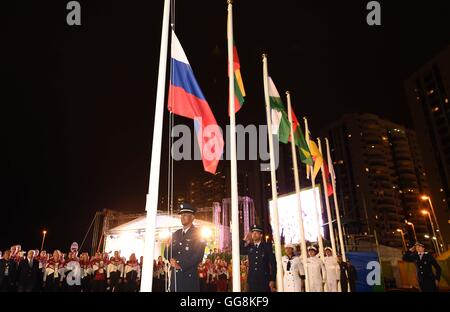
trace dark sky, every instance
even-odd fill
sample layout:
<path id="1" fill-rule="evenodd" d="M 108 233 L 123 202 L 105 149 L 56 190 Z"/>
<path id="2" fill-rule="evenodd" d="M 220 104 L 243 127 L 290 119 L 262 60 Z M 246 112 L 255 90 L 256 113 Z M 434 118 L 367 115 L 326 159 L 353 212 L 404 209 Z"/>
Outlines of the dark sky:
<path id="1" fill-rule="evenodd" d="M 144 212 L 148 182 L 163 0 L 142 1 L 80 0 L 82 8 L 82 26 L 69 27 L 66 23 L 66 1 L 42 1 L 11 1 L 2 4 L 1 50 L 0 71 L 3 79 L 1 97 L 0 205 L 3 213 L 0 219 L 0 249 L 20 242 L 25 249 L 39 247 L 43 227 L 49 230 L 46 247 L 68 249 L 72 241 L 81 242 L 96 211 L 107 208 L 130 212 Z M 382 1 L 382 27 L 369 27 L 366 23 L 366 1 L 253 1 L 235 0 L 235 37 L 241 61 L 242 73 L 248 96 L 245 106 L 237 116 L 237 123 L 246 124 L 265 124 L 263 98 L 261 53 L 269 53 L 269 71 L 280 92 L 291 90 L 297 115 L 308 115 L 313 133 L 347 112 L 373 112 L 397 122 L 411 126 L 403 94 L 403 80 L 450 43 L 450 4 L 449 0 L 405 1 Z M 176 31 L 206 97 L 220 124 L 225 125 L 227 117 L 226 30 L 226 0 L 184 1 L 178 0 L 176 6 Z M 201 162 L 179 162 L 175 166 L 176 191 L 182 189 L 186 179 L 202 170 Z M 163 177 L 167 171 L 167 156 L 163 156 L 161 171 Z M 176 123 L 192 124 L 190 120 L 176 117 Z M 164 177 L 161 184 L 165 193 Z M 162 142 L 168 142 L 166 133 Z"/>

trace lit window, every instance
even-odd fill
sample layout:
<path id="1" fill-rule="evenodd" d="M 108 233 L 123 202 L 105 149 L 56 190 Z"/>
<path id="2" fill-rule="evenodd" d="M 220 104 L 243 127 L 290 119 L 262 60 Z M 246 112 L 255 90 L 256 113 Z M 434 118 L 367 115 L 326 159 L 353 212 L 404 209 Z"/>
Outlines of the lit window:
<path id="1" fill-rule="evenodd" d="M 445 98 L 444 102 L 447 103 L 449 102 L 448 98 Z"/>
<path id="2" fill-rule="evenodd" d="M 350 134 L 349 133 L 348 138 L 351 138 L 353 136 Z"/>
<path id="3" fill-rule="evenodd" d="M 416 97 L 417 100 L 420 100 L 420 97 Z"/>
<path id="4" fill-rule="evenodd" d="M 439 107 L 434 107 L 433 109 L 432 107 L 432 112 L 436 112 L 439 111 Z"/>
<path id="5" fill-rule="evenodd" d="M 434 89 L 433 89 L 429 91 L 429 95 L 434 94 Z"/>
<path id="6" fill-rule="evenodd" d="M 365 168 L 366 172 L 369 172 L 369 168 Z"/>
<path id="7" fill-rule="evenodd" d="M 357 184 L 356 187 L 359 188 L 359 184 Z"/>

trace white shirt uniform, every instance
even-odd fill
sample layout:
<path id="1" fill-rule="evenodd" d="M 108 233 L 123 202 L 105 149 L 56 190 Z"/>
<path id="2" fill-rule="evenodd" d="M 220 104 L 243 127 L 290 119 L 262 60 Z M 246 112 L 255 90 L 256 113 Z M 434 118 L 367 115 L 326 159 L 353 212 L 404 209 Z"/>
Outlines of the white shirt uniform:
<path id="1" fill-rule="evenodd" d="M 310 292 L 323 292 L 323 284 L 326 280 L 326 272 L 323 261 L 320 259 L 318 255 L 317 255 L 313 257 L 308 257 L 307 260 L 308 277 L 310 286 Z"/>
<path id="2" fill-rule="evenodd" d="M 129 272 L 133 271 L 137 271 L 136 272 L 137 279 L 140 279 L 140 267 L 138 262 L 133 263 L 131 262 L 127 262 L 124 268 L 122 277 L 126 278 L 126 276 Z M 164 277 L 164 269 L 162 269 L 160 269 L 157 271 L 159 275 L 162 274 Z M 161 270 L 162 270 L 162 272 L 161 274 Z"/>
<path id="3" fill-rule="evenodd" d="M 301 262 L 300 258 L 295 256 L 289 260 L 288 256 L 282 256 L 282 264 L 284 275 L 283 280 L 284 292 L 302 292 L 302 282 L 300 276 L 305 275 L 303 266 Z M 287 270 L 289 261 L 291 262 L 289 270 Z"/>
<path id="4" fill-rule="evenodd" d="M 340 268 L 336 256 L 328 256 L 324 258 L 324 263 L 326 272 L 327 284 L 327 291 L 330 292 L 337 292 L 338 290 L 338 284 L 340 277 Z"/>
<path id="5" fill-rule="evenodd" d="M 114 258 L 111 258 L 110 262 L 107 266 L 106 270 L 107 274 L 107 278 L 110 278 L 110 274 L 113 272 L 117 272 L 119 273 L 119 277 L 123 276 L 124 266 L 123 262 L 120 260 L 113 257 Z"/>

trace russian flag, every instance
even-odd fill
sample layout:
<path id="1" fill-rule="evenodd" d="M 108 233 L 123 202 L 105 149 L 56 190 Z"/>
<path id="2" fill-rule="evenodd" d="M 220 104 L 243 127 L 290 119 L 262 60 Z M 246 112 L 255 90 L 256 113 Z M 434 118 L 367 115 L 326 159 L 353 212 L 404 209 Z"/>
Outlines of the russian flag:
<path id="1" fill-rule="evenodd" d="M 224 143 L 221 129 L 217 124 L 216 120 L 195 78 L 194 74 L 183 49 L 178 39 L 172 30 L 171 57 L 172 70 L 170 82 L 168 104 L 168 109 L 175 114 L 194 120 L 194 125 L 203 163 L 204 170 L 214 174 L 223 152 Z"/>

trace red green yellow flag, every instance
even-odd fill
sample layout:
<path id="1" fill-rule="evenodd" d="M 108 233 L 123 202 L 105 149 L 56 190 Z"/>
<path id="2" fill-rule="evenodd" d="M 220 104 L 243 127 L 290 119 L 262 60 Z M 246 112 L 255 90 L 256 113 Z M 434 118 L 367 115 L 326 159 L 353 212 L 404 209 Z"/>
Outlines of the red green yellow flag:
<path id="1" fill-rule="evenodd" d="M 234 43 L 233 48 L 234 72 L 234 76 L 235 98 L 235 113 L 236 113 L 240 110 L 244 103 L 245 99 L 244 99 L 246 95 L 240 70 L 240 62 L 239 57 L 237 51 L 236 45 Z"/>

